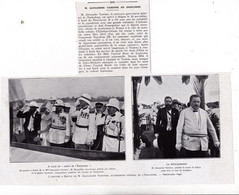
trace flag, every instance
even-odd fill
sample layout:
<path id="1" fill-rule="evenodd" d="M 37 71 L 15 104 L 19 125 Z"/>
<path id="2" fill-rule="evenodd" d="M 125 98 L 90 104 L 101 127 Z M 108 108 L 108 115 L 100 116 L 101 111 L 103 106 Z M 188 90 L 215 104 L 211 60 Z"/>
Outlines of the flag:
<path id="1" fill-rule="evenodd" d="M 153 76 L 153 77 L 158 84 L 161 85 L 162 83 L 162 77 L 160 76 Z"/>
<path id="2" fill-rule="evenodd" d="M 188 85 L 190 81 L 190 76 L 189 75 L 185 75 L 183 76 L 182 77 L 182 83 L 186 83 L 184 84 Z"/>
<path id="3" fill-rule="evenodd" d="M 133 77 L 133 81 L 134 79 L 137 83 L 141 83 L 142 79 L 142 77 Z"/>
<path id="4" fill-rule="evenodd" d="M 14 101 L 22 100 L 26 98 L 25 95 L 24 88 L 23 90 L 22 84 L 20 79 L 9 79 L 9 102 L 16 102 Z"/>
<path id="5" fill-rule="evenodd" d="M 145 76 L 145 85 L 147 86 L 149 84 L 150 80 L 150 76 Z"/>
<path id="6" fill-rule="evenodd" d="M 203 109 L 205 109 L 205 81 L 208 77 L 208 75 L 196 75 L 194 78 L 194 84 L 193 82 L 194 89 L 196 93 L 196 94 L 200 95 L 201 99 L 201 103 L 200 107 Z"/>
<path id="7" fill-rule="evenodd" d="M 198 80 L 200 82 L 207 79 L 208 77 L 208 75 L 196 75 L 196 77 Z"/>

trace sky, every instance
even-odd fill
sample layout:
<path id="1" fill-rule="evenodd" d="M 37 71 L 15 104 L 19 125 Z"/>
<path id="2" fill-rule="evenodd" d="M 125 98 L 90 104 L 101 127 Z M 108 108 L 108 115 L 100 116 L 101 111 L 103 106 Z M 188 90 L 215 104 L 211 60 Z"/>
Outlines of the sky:
<path id="1" fill-rule="evenodd" d="M 74 96 L 75 97 L 79 97 L 84 93 L 88 93 L 91 97 L 106 96 L 111 96 L 120 97 L 124 96 L 124 77 L 79 77 L 77 78 L 49 78 L 39 79 L 41 78 L 33 79 L 21 79 L 22 84 L 26 95 L 26 99 L 30 99 L 39 98 L 48 99 L 51 95 L 55 95 L 57 98 L 70 97 Z"/>
<path id="2" fill-rule="evenodd" d="M 142 80 L 139 91 L 138 98 L 138 102 L 141 103 L 148 104 L 148 105 L 159 101 L 163 104 L 165 96 L 170 96 L 174 99 L 176 99 L 181 102 L 185 103 L 189 102 L 189 99 L 190 95 L 195 94 L 193 87 L 193 80 L 191 77 L 190 82 L 187 86 L 184 82 L 184 84 L 182 84 L 182 76 L 176 76 L 172 75 L 170 76 L 162 76 L 162 84 L 160 85 L 155 81 L 153 77 L 150 78 L 150 82 L 147 87 L 146 85 L 145 87 L 144 79 Z M 209 75 L 209 76 L 205 83 L 205 98 L 206 102 L 220 101 L 219 100 L 219 79 L 218 75 Z"/>

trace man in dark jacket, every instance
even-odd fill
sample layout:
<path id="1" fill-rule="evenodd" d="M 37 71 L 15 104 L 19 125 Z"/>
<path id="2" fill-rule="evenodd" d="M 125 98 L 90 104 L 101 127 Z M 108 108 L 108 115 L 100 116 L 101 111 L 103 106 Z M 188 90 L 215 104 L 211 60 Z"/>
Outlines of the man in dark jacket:
<path id="1" fill-rule="evenodd" d="M 30 143 L 32 144 L 34 143 L 34 139 L 37 135 L 37 131 L 40 130 L 41 116 L 37 110 L 38 106 L 36 102 L 32 101 L 29 105 L 30 109 L 28 111 L 24 112 L 23 111 L 24 108 L 22 108 L 18 111 L 17 116 L 19 118 L 25 118 L 25 121 L 23 125 L 24 127 L 25 135 L 25 139 L 26 143 Z"/>
<path id="2" fill-rule="evenodd" d="M 176 141 L 176 129 L 179 117 L 179 111 L 173 108 L 172 107 L 172 98 L 168 96 L 164 98 L 165 107 L 161 109 L 159 109 L 157 116 L 156 126 L 155 131 L 155 135 L 158 140 L 158 144 L 161 149 L 163 153 L 164 158 L 176 158 L 176 151 L 175 147 Z"/>
<path id="3" fill-rule="evenodd" d="M 92 150 L 102 150 L 103 141 L 104 131 L 104 123 L 103 125 L 101 121 L 105 121 L 105 116 L 104 112 L 106 108 L 104 104 L 100 102 L 96 102 L 95 107 L 95 120 L 96 124 L 97 132 L 94 142 L 94 143 L 91 147 Z"/>

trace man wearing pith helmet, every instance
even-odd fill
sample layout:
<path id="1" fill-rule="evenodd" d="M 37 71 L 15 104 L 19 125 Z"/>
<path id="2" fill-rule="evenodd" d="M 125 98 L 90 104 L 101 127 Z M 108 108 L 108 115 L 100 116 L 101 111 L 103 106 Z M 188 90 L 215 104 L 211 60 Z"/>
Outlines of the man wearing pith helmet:
<path id="1" fill-rule="evenodd" d="M 57 99 L 56 97 L 57 96 L 51 95 L 49 99 L 48 99 L 43 103 L 41 107 L 48 107 L 49 111 L 52 112 L 50 111 L 55 111 L 55 109 L 54 105 Z"/>
<path id="2" fill-rule="evenodd" d="M 72 114 L 72 119 L 76 126 L 75 129 L 72 140 L 74 143 L 76 149 L 89 149 L 89 147 L 92 143 L 90 142 L 93 142 L 93 134 L 91 139 L 90 134 L 90 112 L 91 96 L 88 94 L 83 94 L 77 101 L 75 104 L 76 105 L 76 109 L 75 113 Z"/>
<path id="3" fill-rule="evenodd" d="M 51 116 L 50 115 L 51 112 L 54 111 L 55 111 L 55 109 L 54 105 L 57 99 L 56 96 L 52 95 L 51 95 L 49 99 L 48 99 L 41 105 L 40 109 L 41 115 L 42 113 L 41 120 L 42 118 L 41 125 L 41 129 L 43 131 L 39 133 L 45 132 L 44 133 L 45 135 L 46 131 L 46 127 L 49 125 Z"/>
<path id="4" fill-rule="evenodd" d="M 21 106 L 17 114 L 17 117 L 20 118 L 25 118 L 25 121 L 23 125 L 24 126 L 25 136 L 25 141 L 28 143 L 34 143 L 34 139 L 37 135 L 37 131 L 40 129 L 41 117 L 41 116 L 37 110 L 38 108 L 37 102 L 33 101 L 29 103 L 29 110 L 25 112 L 24 112 L 26 105 L 21 105 Z"/>
<path id="5" fill-rule="evenodd" d="M 68 114 L 70 113 L 71 106 L 70 103 L 64 103 L 64 112 Z"/>
<path id="6" fill-rule="evenodd" d="M 119 105 L 119 101 L 115 98 L 111 98 L 106 106 L 107 106 L 108 114 L 106 117 L 104 124 L 104 134 L 102 151 L 119 152 L 124 152 L 125 150 L 125 129 L 124 118 L 120 112 L 118 111 L 120 110 Z"/>
<path id="7" fill-rule="evenodd" d="M 67 114 L 63 112 L 64 106 L 64 102 L 61 100 L 56 100 L 55 105 L 54 103 L 55 111 L 50 112 L 50 119 L 51 121 L 48 127 L 49 131 L 48 137 L 48 141 L 49 141 L 51 146 L 53 146 L 64 147 L 64 143 L 66 143 L 69 141 L 70 135 L 70 125 L 69 118 Z"/>

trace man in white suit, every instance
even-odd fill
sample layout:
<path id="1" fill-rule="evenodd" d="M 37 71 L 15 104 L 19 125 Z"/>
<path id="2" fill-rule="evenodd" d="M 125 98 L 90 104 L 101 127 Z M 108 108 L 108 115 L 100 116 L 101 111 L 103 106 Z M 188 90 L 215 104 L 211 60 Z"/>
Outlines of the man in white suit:
<path id="1" fill-rule="evenodd" d="M 215 146 L 218 149 L 220 144 L 214 127 L 206 111 L 200 108 L 201 99 L 199 95 L 192 95 L 190 98 L 190 106 L 182 111 L 180 115 L 177 127 L 176 144 L 176 148 L 180 153 L 180 157 L 206 157 L 208 149 L 208 131 L 211 135 Z"/>

